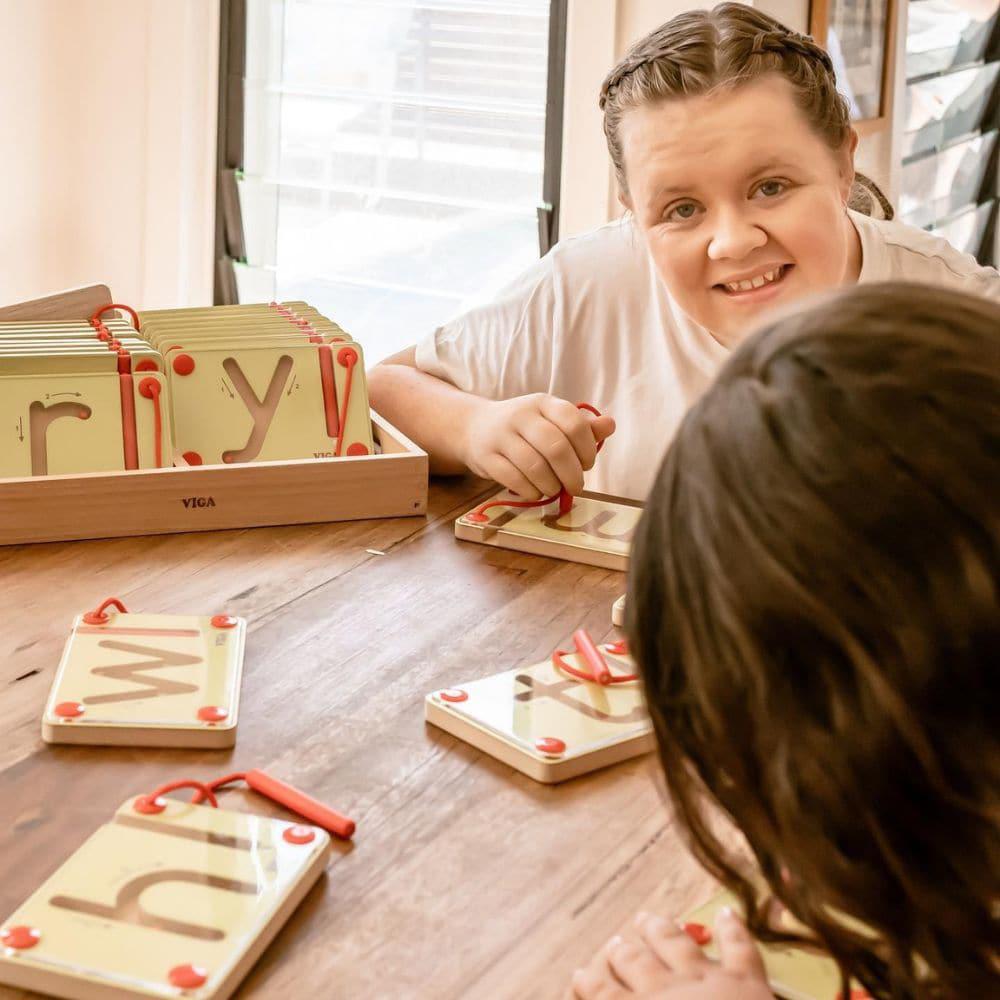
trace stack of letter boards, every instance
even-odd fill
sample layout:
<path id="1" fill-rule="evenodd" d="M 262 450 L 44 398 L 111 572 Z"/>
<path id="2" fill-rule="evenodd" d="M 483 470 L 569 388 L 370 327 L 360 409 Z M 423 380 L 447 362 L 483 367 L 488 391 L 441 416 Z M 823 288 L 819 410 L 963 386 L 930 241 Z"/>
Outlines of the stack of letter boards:
<path id="1" fill-rule="evenodd" d="M 303 302 L 155 311 L 140 313 L 138 326 L 118 317 L 92 321 L 0 323 L 0 478 L 82 473 L 372 454 L 374 450 L 362 350 L 342 329 Z"/>

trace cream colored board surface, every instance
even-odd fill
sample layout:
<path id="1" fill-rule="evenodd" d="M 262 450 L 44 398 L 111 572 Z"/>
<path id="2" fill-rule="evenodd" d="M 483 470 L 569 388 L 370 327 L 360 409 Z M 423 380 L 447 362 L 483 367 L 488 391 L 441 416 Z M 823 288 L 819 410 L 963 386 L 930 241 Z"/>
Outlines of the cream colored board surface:
<path id="1" fill-rule="evenodd" d="M 574 499 L 573 509 L 560 518 L 555 502 L 544 508 L 518 508 L 496 507 L 487 511 L 488 523 L 478 523 L 468 520 L 468 512 L 455 522 L 455 534 L 459 539 L 623 571 L 627 568 L 631 540 L 642 512 L 641 506 L 621 498 L 586 492 Z M 517 498 L 503 489 L 489 500 Z"/>
<path id="2" fill-rule="evenodd" d="M 178 374 L 168 351 L 167 362 L 173 406 L 175 443 L 179 452 L 198 454 L 205 465 L 332 456 L 338 440 L 328 432 L 320 357 L 315 344 L 291 345 L 284 347 L 191 350 L 194 366 L 190 374 Z M 346 455 L 351 445 L 361 445 L 370 453 L 373 448 L 361 351 L 352 343 L 359 360 L 354 367 L 343 451 Z M 333 370 L 336 388 L 337 428 L 347 383 L 347 368 L 337 363 L 334 350 Z"/>
<path id="3" fill-rule="evenodd" d="M 770 986 L 781 1000 L 837 1000 L 840 994 L 841 981 L 837 965 L 831 958 L 819 952 L 811 953 L 804 949 L 768 944 L 759 946 L 763 955 Z M 686 916 L 683 922 L 697 922 L 711 930 L 718 912 L 726 905 L 740 913 L 739 901 L 733 895 L 723 892 Z M 718 950 L 713 941 L 705 947 L 706 955 L 718 960 Z M 788 929 L 793 931 L 799 929 L 789 922 Z"/>
<path id="4" fill-rule="evenodd" d="M 4 927 L 26 926 L 40 933 L 37 945 L 26 950 L 0 949 L 0 982 L 64 997 L 92 1000 L 150 997 L 222 1000 L 229 995 L 323 870 L 330 848 L 330 835 L 317 827 L 309 844 L 295 844 L 284 840 L 283 831 L 298 824 L 166 799 L 166 810 L 153 816 L 137 813 L 131 798 L 4 922 Z M 171 969 L 192 964 L 208 974 L 204 985 L 182 991 L 168 981 Z"/>
<path id="5" fill-rule="evenodd" d="M 624 627 L 626 611 L 626 595 L 623 595 L 616 600 L 612 606 L 612 624 L 618 628 Z"/>
<path id="6" fill-rule="evenodd" d="M 444 692 L 461 691 L 469 697 L 463 701 L 450 701 L 437 690 L 425 698 L 425 719 L 541 782 L 555 783 L 647 752 L 656 746 L 638 682 L 605 685 L 579 680 L 558 670 L 550 660 L 456 686 Z M 613 675 L 634 673 L 634 665 L 629 657 L 612 655 L 605 646 L 603 651 Z M 537 741 L 555 738 L 566 746 L 557 756 L 537 749 Z M 584 670 L 581 657 L 577 653 L 563 657 L 570 665 Z"/>
<path id="7" fill-rule="evenodd" d="M 232 746 L 236 738 L 246 627 L 245 619 L 232 617 L 233 627 L 215 627 L 210 617 L 124 613 L 111 615 L 106 625 L 88 625 L 80 615 L 74 622 L 43 714 L 43 738 L 49 743 L 68 743 L 143 746 Z M 224 710 L 225 718 L 216 721 L 198 719 L 198 710 L 209 707 Z M 68 703 L 82 706 L 82 714 L 75 717 L 60 717 L 55 706 Z"/>
<path id="8" fill-rule="evenodd" d="M 122 380 L 116 371 L 50 375 L 8 375 L 0 379 L 0 478 L 119 471 L 125 468 L 122 403 Z M 168 465 L 172 457 L 172 443 L 164 377 L 156 371 L 132 379 L 131 389 L 139 468 L 156 468 L 156 409 L 160 415 L 161 459 Z M 143 378 L 151 378 L 160 385 L 159 402 L 141 395 L 139 385 Z"/>
<path id="9" fill-rule="evenodd" d="M 0 477 L 36 476 L 94 471 L 116 471 L 124 468 L 120 378 L 116 372 L 50 376 L 4 376 L 0 386 Z"/>

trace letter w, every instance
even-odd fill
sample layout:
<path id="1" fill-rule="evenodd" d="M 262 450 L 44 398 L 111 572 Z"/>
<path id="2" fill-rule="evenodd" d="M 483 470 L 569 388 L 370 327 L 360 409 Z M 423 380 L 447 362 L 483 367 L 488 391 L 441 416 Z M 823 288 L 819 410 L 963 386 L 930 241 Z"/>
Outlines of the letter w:
<path id="1" fill-rule="evenodd" d="M 199 689 L 199 685 L 181 682 L 153 676 L 142 676 L 148 671 L 169 667 L 188 666 L 203 662 L 202 657 L 107 639 L 98 643 L 98 647 L 151 658 L 140 661 L 92 668 L 90 672 L 95 675 L 131 682 L 142 686 L 136 690 L 127 690 L 107 694 L 86 696 L 82 700 L 84 704 L 91 705 L 135 700 L 195 692 Z"/>

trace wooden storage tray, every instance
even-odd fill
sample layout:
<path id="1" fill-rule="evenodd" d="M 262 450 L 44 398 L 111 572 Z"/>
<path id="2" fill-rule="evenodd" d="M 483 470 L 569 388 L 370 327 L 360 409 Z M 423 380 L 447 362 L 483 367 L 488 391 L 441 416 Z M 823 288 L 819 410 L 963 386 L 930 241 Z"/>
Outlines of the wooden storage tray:
<path id="1" fill-rule="evenodd" d="M 421 515 L 426 512 L 429 466 L 427 454 L 373 411 L 373 435 L 382 452 L 374 455 L 192 467 L 181 464 L 176 468 L 0 479 L 0 545 L 239 528 L 247 527 Z M 0 319 L 76 319 L 111 301 L 106 286 L 93 286 L 0 311 Z"/>
<path id="2" fill-rule="evenodd" d="M 428 478 L 428 456 L 373 411 L 373 432 L 384 453 L 367 456 L 70 475 L 0 479 L 0 545 L 225 529 L 259 526 L 419 515 L 426 513 Z"/>

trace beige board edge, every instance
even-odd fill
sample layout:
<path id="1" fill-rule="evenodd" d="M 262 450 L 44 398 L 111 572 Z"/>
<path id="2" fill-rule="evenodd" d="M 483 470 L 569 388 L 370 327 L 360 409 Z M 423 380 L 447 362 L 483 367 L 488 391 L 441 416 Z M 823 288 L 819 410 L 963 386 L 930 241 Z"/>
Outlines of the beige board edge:
<path id="1" fill-rule="evenodd" d="M 613 626 L 620 628 L 624 626 L 626 614 L 625 607 L 625 595 L 619 598 L 613 603 L 611 617 Z"/>
<path id="2" fill-rule="evenodd" d="M 502 738 L 442 705 L 432 693 L 425 697 L 425 720 L 538 782 L 546 784 L 559 783 L 635 757 L 655 749 L 655 737 L 652 732 L 618 742 L 603 749 L 561 760 L 554 759 L 550 761 L 534 757 L 528 750 L 519 750 Z"/>
<path id="3" fill-rule="evenodd" d="M 322 875 L 331 854 L 331 842 L 328 838 L 323 850 L 318 852 L 279 906 L 270 922 L 250 946 L 216 990 L 210 993 L 197 992 L 205 1000 L 228 1000 L 281 929 Z M 32 990 L 68 1000 L 144 1000 L 151 995 L 146 992 L 140 993 L 123 986 L 68 979 L 56 973 L 10 962 L 2 965 L 3 984 L 26 990 Z M 178 996 L 188 995 L 187 991 L 176 990 Z"/>
<path id="4" fill-rule="evenodd" d="M 502 529 L 471 525 L 459 518 L 455 523 L 455 535 L 459 540 L 468 541 L 504 549 L 517 551 L 623 572 L 628 570 L 628 557 L 572 545 L 560 545 L 544 539 L 538 539 L 506 532 Z"/>
<path id="5" fill-rule="evenodd" d="M 42 728 L 42 738 L 47 744 L 111 746 L 158 747 L 167 748 L 222 749 L 234 746 L 237 738 L 238 722 L 225 727 L 207 728 L 203 730 L 179 727 L 175 729 L 119 726 L 82 726 L 70 724 L 55 724 L 43 719 Z"/>

